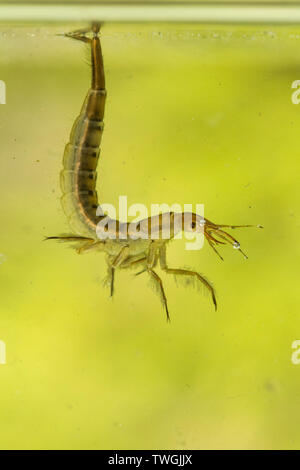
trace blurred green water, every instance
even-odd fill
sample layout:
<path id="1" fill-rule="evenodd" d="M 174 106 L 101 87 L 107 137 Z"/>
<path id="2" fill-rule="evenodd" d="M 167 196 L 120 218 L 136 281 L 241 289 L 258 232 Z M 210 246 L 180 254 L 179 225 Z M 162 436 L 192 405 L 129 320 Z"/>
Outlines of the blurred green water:
<path id="1" fill-rule="evenodd" d="M 117 204 L 119 195 L 128 195 L 128 204 L 139 202 L 149 206 L 153 203 L 205 203 L 205 215 L 216 223 L 261 223 L 265 230 L 246 229 L 237 235 L 250 259 L 246 261 L 230 248 L 222 250 L 225 260 L 222 264 L 207 245 L 199 253 L 184 250 L 184 241 L 174 241 L 167 250 L 170 266 L 188 266 L 204 273 L 217 289 L 219 308 L 215 314 L 209 298 L 163 275 L 173 322 L 167 325 L 162 307 L 146 276 L 133 277 L 132 273 L 117 273 L 115 298 L 111 302 L 101 280 L 107 272 L 102 254 L 79 256 L 65 246 L 42 242 L 44 236 L 69 231 L 60 204 L 59 174 L 64 146 L 89 84 L 88 53 L 82 45 L 54 35 L 72 29 L 72 24 L 64 27 L 0 28 L 0 79 L 7 83 L 7 105 L 0 105 L 0 198 L 0 253 L 6 256 L 0 267 L 0 337 L 7 345 L 7 365 L 0 365 L 0 448 L 114 448 L 118 449 L 239 448 L 299 448 L 300 388 L 300 365 L 291 364 L 292 342 L 300 337 L 298 273 L 299 245 L 299 145 L 300 107 L 291 103 L 291 83 L 300 77 L 300 31 L 295 28 L 166 26 L 105 26 L 102 37 L 108 92 L 98 191 L 101 201 Z"/>

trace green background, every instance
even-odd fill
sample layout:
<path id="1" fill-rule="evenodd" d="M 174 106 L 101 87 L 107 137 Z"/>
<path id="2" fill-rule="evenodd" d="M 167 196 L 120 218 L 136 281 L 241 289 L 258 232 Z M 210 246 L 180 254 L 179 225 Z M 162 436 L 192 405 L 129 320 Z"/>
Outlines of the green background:
<path id="1" fill-rule="evenodd" d="M 112 301 L 102 283 L 106 270 L 103 253 L 80 256 L 64 245 L 43 241 L 43 237 L 69 231 L 60 203 L 59 175 L 64 147 L 89 85 L 88 52 L 83 44 L 54 35 L 79 25 L 53 27 L 0 27 L 0 79 L 7 83 L 7 105 L 0 105 L 0 223 L 0 339 L 6 342 L 8 364 L 0 366 L 0 448 L 170 449 L 227 448 L 300 448 L 300 366 L 291 362 L 293 340 L 300 339 L 299 297 L 299 145 L 300 107 L 291 103 L 291 83 L 300 77 L 300 31 L 295 28 L 170 26 L 104 26 L 102 39 L 108 94 L 98 185 L 99 201 L 117 204 L 119 195 L 127 195 L 129 204 L 176 203 L 205 203 L 205 216 L 216 223 L 263 224 L 265 230 L 243 229 L 234 232 L 250 259 L 246 262 L 239 253 L 226 246 L 222 251 L 225 261 L 221 262 L 206 243 L 200 252 L 185 251 L 184 240 L 172 242 L 167 249 L 170 267 L 187 266 L 204 274 L 215 285 L 220 309 L 215 313 L 210 298 L 195 289 L 176 283 L 171 276 L 162 275 L 169 303 L 172 324 L 166 322 L 163 308 L 146 275 L 135 277 L 132 272 L 116 272 L 116 294 Z"/>

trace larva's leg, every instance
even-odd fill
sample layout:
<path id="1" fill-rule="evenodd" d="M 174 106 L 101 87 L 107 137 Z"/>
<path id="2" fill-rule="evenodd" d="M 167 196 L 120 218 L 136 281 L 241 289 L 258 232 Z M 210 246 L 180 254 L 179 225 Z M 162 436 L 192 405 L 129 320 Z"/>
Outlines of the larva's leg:
<path id="1" fill-rule="evenodd" d="M 147 257 L 138 258 L 134 257 L 132 258 L 134 259 L 129 258 L 129 259 L 124 261 L 120 267 L 123 268 L 129 268 L 133 267 L 138 264 L 144 262 L 144 264 L 147 260 Z"/>
<path id="2" fill-rule="evenodd" d="M 107 274 L 103 280 L 103 286 L 107 287 L 110 286 L 110 293 L 111 293 L 113 288 L 114 282 L 114 270 L 113 270 L 110 262 L 108 258 L 107 260 Z"/>
<path id="3" fill-rule="evenodd" d="M 77 247 L 75 246 L 77 253 L 80 254 L 95 250 L 96 251 L 103 251 L 105 246 L 105 241 L 103 240 L 96 240 L 92 238 L 84 237 L 73 235 L 68 235 L 66 236 L 58 236 L 48 237 L 44 239 L 47 240 L 56 240 L 60 242 L 73 242 L 77 243 Z"/>
<path id="4" fill-rule="evenodd" d="M 160 278 L 157 274 L 158 273 L 154 272 L 152 268 L 148 266 L 140 272 L 139 271 L 136 275 L 140 274 L 146 271 L 148 271 L 150 275 L 158 285 L 163 304 L 164 304 L 165 310 L 166 310 L 167 320 L 170 321 L 169 313 L 168 308 L 167 301 L 162 282 Z M 123 262 L 122 267 L 126 268 L 131 267 L 140 263 L 148 263 L 149 259 L 145 255 L 145 257 L 139 259 L 135 259 L 132 261 L 127 261 Z"/>
<path id="5" fill-rule="evenodd" d="M 64 236 L 54 236 L 46 237 L 45 240 L 56 240 L 64 242 L 65 241 L 73 241 L 77 242 L 84 241 L 95 241 L 95 240 L 91 238 L 78 236 L 74 235 L 66 235 Z"/>
<path id="6" fill-rule="evenodd" d="M 77 243 L 77 247 L 75 246 L 76 250 L 78 254 L 92 250 L 96 249 L 99 250 L 103 249 L 105 242 L 93 239 L 93 238 L 84 237 L 72 235 L 68 236 L 58 236 L 48 237 L 44 240 L 56 240 L 60 242 L 73 242 Z"/>
<path id="7" fill-rule="evenodd" d="M 115 273 L 115 269 L 116 268 L 112 267 L 110 269 L 110 281 L 111 279 L 110 286 L 110 297 L 113 297 L 114 291 L 114 281 Z"/>
<path id="8" fill-rule="evenodd" d="M 209 291 L 212 297 L 213 302 L 215 307 L 215 310 L 217 310 L 217 303 L 215 294 L 214 289 L 206 279 L 197 272 L 195 271 L 188 270 L 176 268 L 170 268 L 167 266 L 166 257 L 166 250 L 165 246 L 163 246 L 160 251 L 160 261 L 161 269 L 170 274 L 189 276 L 194 277 L 202 283 Z"/>
<path id="9" fill-rule="evenodd" d="M 169 313 L 168 309 L 167 300 L 163 286 L 162 280 L 161 279 L 153 269 L 149 268 L 147 270 L 151 276 L 157 284 L 159 288 L 161 296 L 162 301 L 164 305 L 166 312 L 167 320 L 169 323 L 170 319 Z"/>
<path id="10" fill-rule="evenodd" d="M 152 242 L 149 249 L 147 260 L 148 267 L 152 268 L 156 266 L 158 259 L 159 251 L 156 243 L 152 241 Z"/>
<path id="11" fill-rule="evenodd" d="M 114 282 L 115 272 L 115 268 L 113 267 L 111 267 L 111 277 L 110 292 L 110 296 L 113 297 L 114 289 Z"/>
<path id="12" fill-rule="evenodd" d="M 142 274 L 142 273 L 147 271 L 149 267 L 151 269 L 156 266 L 158 259 L 159 254 L 159 250 L 155 242 L 152 242 L 150 246 L 146 260 L 147 260 L 147 267 L 146 267 L 141 271 L 139 271 L 136 275 Z"/>
<path id="13" fill-rule="evenodd" d="M 115 268 L 113 268 L 111 263 L 107 260 L 108 268 L 108 274 L 107 276 L 104 280 L 104 284 L 105 284 L 109 283 L 112 297 L 114 290 L 114 280 Z M 143 256 L 143 258 L 131 260 L 124 260 L 120 266 L 119 264 L 119 267 L 124 268 L 128 268 L 133 267 L 139 263 L 145 262 L 147 258 Z"/>
<path id="14" fill-rule="evenodd" d="M 97 250 L 104 249 L 105 242 L 101 241 L 96 241 L 92 239 L 87 241 L 77 248 L 77 253 L 80 254 L 97 249 Z"/>
<path id="15" fill-rule="evenodd" d="M 149 251 L 147 257 L 147 267 L 142 271 L 141 272 L 147 271 L 158 286 L 161 298 L 162 301 L 165 308 L 166 313 L 167 317 L 167 321 L 171 321 L 170 320 L 166 295 L 164 290 L 162 281 L 160 277 L 158 275 L 153 269 L 156 265 L 158 260 L 159 252 L 158 245 L 154 242 L 152 242 L 150 246 Z"/>
<path id="16" fill-rule="evenodd" d="M 128 256 L 129 250 L 129 246 L 125 245 L 116 256 L 113 260 L 110 267 L 111 269 L 110 277 L 111 279 L 111 284 L 110 295 L 112 298 L 114 291 L 114 281 L 115 269 L 121 265 L 126 259 Z"/>

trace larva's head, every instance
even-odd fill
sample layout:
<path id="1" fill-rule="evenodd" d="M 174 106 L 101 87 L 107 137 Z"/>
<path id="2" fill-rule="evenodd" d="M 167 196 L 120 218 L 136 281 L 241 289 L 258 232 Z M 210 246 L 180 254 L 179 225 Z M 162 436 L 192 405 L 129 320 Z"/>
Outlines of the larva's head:
<path id="1" fill-rule="evenodd" d="M 188 232 L 201 233 L 205 232 L 206 219 L 202 216 L 191 212 L 186 212 L 182 213 L 182 225 L 183 231 Z"/>
<path id="2" fill-rule="evenodd" d="M 239 250 L 245 258 L 247 258 L 246 254 L 242 251 L 240 247 L 240 243 L 235 238 L 225 231 L 224 232 L 223 228 L 229 228 L 231 229 L 247 227 L 255 227 L 252 225 L 221 225 L 215 224 L 202 216 L 198 215 L 198 214 L 186 212 L 182 214 L 183 231 L 187 232 L 202 233 L 210 245 L 222 260 L 223 258 L 218 252 L 216 248 L 217 245 L 231 245 L 235 249 Z M 258 225 L 257 228 L 263 228 L 262 226 Z"/>

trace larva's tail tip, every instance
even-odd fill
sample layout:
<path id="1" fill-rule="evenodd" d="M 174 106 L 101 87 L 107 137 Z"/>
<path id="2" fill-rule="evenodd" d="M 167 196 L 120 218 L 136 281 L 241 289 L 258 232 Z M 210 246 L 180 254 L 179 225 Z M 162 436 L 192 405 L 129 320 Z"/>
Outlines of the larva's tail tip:
<path id="1" fill-rule="evenodd" d="M 261 225 L 257 225 L 257 228 L 263 229 L 264 227 Z"/>
<path id="2" fill-rule="evenodd" d="M 94 34 L 98 34 L 100 31 L 102 25 L 100 24 L 102 23 L 97 22 L 93 22 L 92 24 L 92 28 L 91 28 Z"/>

